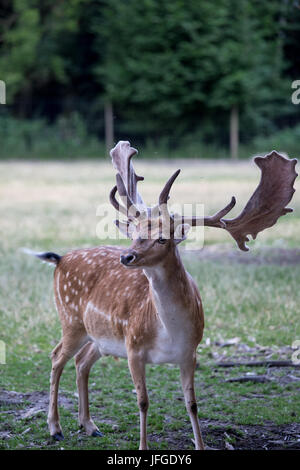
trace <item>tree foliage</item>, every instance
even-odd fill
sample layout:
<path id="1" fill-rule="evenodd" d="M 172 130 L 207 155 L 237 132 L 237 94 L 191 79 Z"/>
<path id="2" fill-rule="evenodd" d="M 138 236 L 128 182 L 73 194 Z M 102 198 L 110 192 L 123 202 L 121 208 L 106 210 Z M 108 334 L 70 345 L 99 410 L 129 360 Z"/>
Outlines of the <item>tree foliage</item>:
<path id="1" fill-rule="evenodd" d="M 242 141 L 246 141 L 264 132 L 268 133 L 297 122 L 299 110 L 290 103 L 292 79 L 299 79 L 300 9 L 297 3 L 291 0 L 274 0 L 270 2 L 255 0 L 218 0 L 211 2 L 200 0 L 165 0 L 161 2 L 154 0 L 2 0 L 0 10 L 0 77 L 7 85 L 7 109 L 0 112 L 26 118 L 42 117 L 52 122 L 77 111 L 86 122 L 89 131 L 103 138 L 103 106 L 108 101 L 113 104 L 117 134 L 136 137 L 141 140 L 166 138 L 169 144 L 175 146 L 188 136 L 222 145 L 228 143 L 228 122 L 232 106 L 238 106 Z"/>

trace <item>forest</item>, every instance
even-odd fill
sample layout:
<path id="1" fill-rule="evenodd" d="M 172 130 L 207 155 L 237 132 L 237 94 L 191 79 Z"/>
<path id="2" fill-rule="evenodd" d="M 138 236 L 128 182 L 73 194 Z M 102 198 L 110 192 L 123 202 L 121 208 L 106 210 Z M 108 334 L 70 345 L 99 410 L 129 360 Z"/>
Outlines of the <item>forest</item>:
<path id="1" fill-rule="evenodd" d="M 255 0 L 216 0 L 212 2 L 197 0 L 126 0 L 2 0 L 0 10 L 0 79 L 6 85 L 6 105 L 0 105 L 0 158 L 68 158 L 102 156 L 119 138 L 134 139 L 148 157 L 243 158 L 254 152 L 264 152 L 275 147 L 292 155 L 296 153 L 300 135 L 299 106 L 291 99 L 300 77 L 300 3 L 293 0 L 274 0 L 270 2 Z"/>

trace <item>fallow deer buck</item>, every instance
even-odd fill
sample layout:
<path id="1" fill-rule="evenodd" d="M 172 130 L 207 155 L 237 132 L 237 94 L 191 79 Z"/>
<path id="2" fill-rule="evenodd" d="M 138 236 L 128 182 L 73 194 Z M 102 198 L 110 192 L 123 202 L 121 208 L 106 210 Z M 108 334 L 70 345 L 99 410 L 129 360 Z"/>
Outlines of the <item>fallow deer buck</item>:
<path id="1" fill-rule="evenodd" d="M 196 449 L 204 449 L 199 425 L 194 387 L 194 376 L 197 347 L 202 338 L 204 321 L 201 299 L 197 286 L 184 267 L 177 247 L 185 238 L 191 226 L 201 225 L 225 229 L 232 235 L 241 250 L 248 251 L 245 243 L 249 234 L 254 238 L 261 231 L 275 224 L 278 218 L 293 210 L 286 207 L 294 192 L 293 184 L 296 177 L 295 167 L 297 160 L 290 160 L 274 151 L 264 157 L 256 157 L 255 161 L 262 173 L 260 183 L 240 215 L 232 219 L 223 219 L 235 204 L 235 198 L 223 209 L 211 217 L 185 217 L 169 213 L 167 203 L 172 185 L 179 174 L 179 170 L 168 180 L 160 194 L 158 205 L 148 208 L 137 190 L 137 181 L 144 179 L 135 174 L 131 159 L 137 152 L 128 142 L 120 141 L 111 152 L 112 162 L 117 171 L 116 185 L 110 193 L 110 200 L 114 207 L 125 216 L 125 222 L 117 221 L 117 226 L 133 240 L 130 248 L 106 246 L 72 251 L 62 256 L 51 253 L 35 254 L 41 259 L 56 265 L 54 276 L 55 300 L 62 325 L 63 337 L 52 353 L 52 364 L 48 421 L 51 436 L 58 440 L 63 438 L 57 406 L 59 380 L 66 362 L 75 355 L 79 398 L 79 423 L 90 436 L 102 435 L 89 415 L 88 380 L 90 370 L 95 361 L 103 355 L 109 355 L 126 358 L 136 390 L 140 417 L 140 449 L 147 449 L 147 432 L 146 427 L 148 404 L 145 373 L 145 364 L 175 363 L 179 365 L 185 402 L 193 430 Z M 118 191 L 120 201 L 115 199 Z"/>

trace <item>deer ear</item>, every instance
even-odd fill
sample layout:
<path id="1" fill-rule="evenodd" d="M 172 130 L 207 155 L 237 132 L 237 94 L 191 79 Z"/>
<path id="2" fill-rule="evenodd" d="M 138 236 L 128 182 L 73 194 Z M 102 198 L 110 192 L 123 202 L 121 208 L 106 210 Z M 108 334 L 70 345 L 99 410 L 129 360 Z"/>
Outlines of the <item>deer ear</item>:
<path id="1" fill-rule="evenodd" d="M 179 244 L 180 243 L 186 239 L 189 231 L 191 227 L 189 224 L 179 224 L 176 228 L 174 234 L 174 240 L 175 244 Z"/>

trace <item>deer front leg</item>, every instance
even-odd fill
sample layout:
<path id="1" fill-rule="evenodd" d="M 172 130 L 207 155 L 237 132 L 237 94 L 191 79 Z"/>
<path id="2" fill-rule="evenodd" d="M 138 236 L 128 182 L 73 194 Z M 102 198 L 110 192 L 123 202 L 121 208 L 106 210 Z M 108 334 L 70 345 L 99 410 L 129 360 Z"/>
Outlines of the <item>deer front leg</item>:
<path id="1" fill-rule="evenodd" d="M 201 434 L 197 412 L 197 406 L 195 394 L 194 389 L 194 374 L 196 362 L 194 358 L 189 362 L 185 363 L 180 366 L 181 377 L 181 381 L 184 394 L 186 408 L 189 415 L 193 430 L 195 442 L 195 450 L 203 450 L 205 449 Z"/>
<path id="2" fill-rule="evenodd" d="M 139 450 L 148 450 L 147 439 L 147 414 L 149 403 L 147 391 L 146 387 L 145 374 L 145 364 L 144 360 L 140 358 L 137 354 L 133 353 L 128 353 L 128 361 L 129 367 L 131 374 L 135 387 L 137 395 L 137 402 L 139 407 L 140 417 L 140 443 Z"/>
<path id="3" fill-rule="evenodd" d="M 90 417 L 89 410 L 88 387 L 88 382 L 90 370 L 94 363 L 99 359 L 101 355 L 97 346 L 93 343 L 88 343 L 79 351 L 75 358 L 76 366 L 76 377 L 79 399 L 79 412 L 78 410 L 79 425 L 84 428 L 88 435 L 95 437 L 97 436 L 101 437 L 103 435 Z"/>

